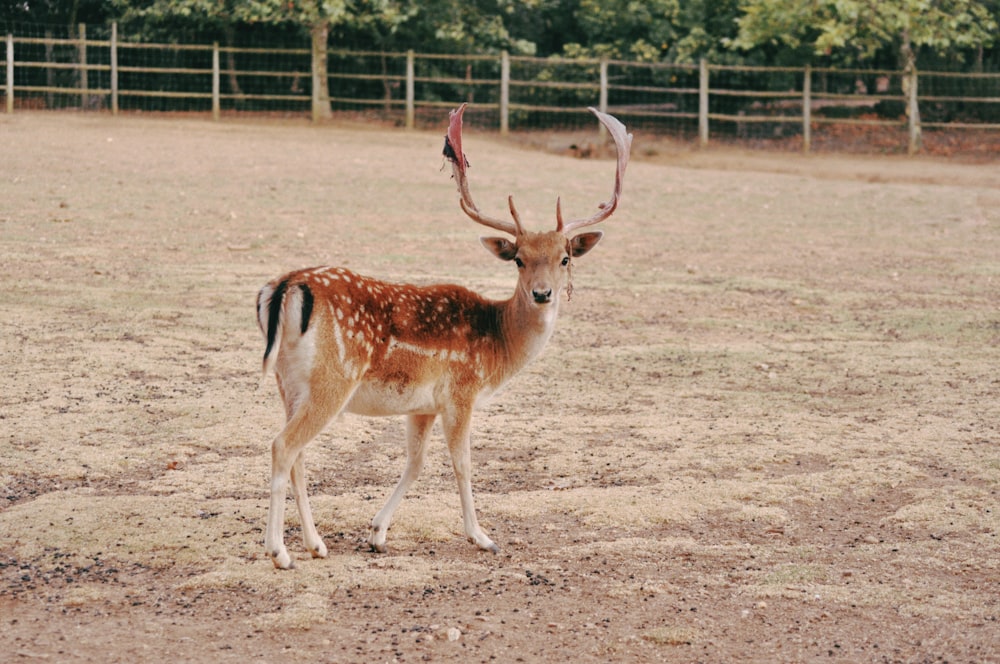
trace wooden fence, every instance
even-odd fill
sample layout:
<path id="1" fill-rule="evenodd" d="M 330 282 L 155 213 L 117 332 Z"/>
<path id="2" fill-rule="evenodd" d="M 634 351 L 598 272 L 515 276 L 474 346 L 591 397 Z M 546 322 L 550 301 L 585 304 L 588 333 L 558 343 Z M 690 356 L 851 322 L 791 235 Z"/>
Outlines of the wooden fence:
<path id="1" fill-rule="evenodd" d="M 375 108 L 400 116 L 405 127 L 415 127 L 421 111 L 453 107 L 457 101 L 469 101 L 475 116 L 505 134 L 511 129 L 552 124 L 551 116 L 584 120 L 588 104 L 652 128 L 692 134 L 704 146 L 714 133 L 759 138 L 800 134 L 803 150 L 811 150 L 813 128 L 828 124 L 884 126 L 905 130 L 908 152 L 919 151 L 922 128 L 1000 130 L 1000 75 L 889 70 L 728 66 L 701 61 L 699 65 L 525 57 L 508 55 L 445 55 L 332 49 L 328 53 L 329 99 L 313 99 L 321 87 L 311 85 L 317 68 L 309 49 L 238 48 L 209 44 L 168 44 L 121 42 L 113 24 L 107 39 L 88 39 L 86 26 L 81 25 L 73 38 L 7 36 L 3 64 L 6 113 L 19 108 L 73 107 L 92 110 L 159 110 L 207 112 L 217 120 L 223 112 L 256 111 L 307 114 L 325 104 L 337 109 Z M 936 118 L 932 110 L 963 108 L 962 114 L 940 111 Z"/>

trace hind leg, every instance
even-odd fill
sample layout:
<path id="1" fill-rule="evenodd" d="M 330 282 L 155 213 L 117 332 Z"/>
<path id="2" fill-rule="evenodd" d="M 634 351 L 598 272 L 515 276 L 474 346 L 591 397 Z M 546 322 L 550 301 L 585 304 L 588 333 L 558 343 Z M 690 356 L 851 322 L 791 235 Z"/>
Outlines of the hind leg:
<path id="1" fill-rule="evenodd" d="M 301 455 L 305 447 L 343 407 L 353 390 L 345 388 L 337 398 L 328 398 L 322 401 L 307 399 L 294 409 L 285 427 L 272 443 L 272 471 L 268 520 L 265 535 L 265 549 L 278 569 L 289 569 L 293 567 L 293 562 L 284 544 L 284 503 L 288 485 L 291 479 L 300 515 L 306 547 L 315 555 L 325 555 L 325 550 L 314 525 L 308 501 Z"/>
<path id="2" fill-rule="evenodd" d="M 327 555 L 327 549 L 316 528 L 308 498 L 306 476 L 304 465 L 304 451 L 301 451 L 291 467 L 291 483 L 302 526 L 303 539 L 305 547 L 313 557 L 324 559 Z"/>

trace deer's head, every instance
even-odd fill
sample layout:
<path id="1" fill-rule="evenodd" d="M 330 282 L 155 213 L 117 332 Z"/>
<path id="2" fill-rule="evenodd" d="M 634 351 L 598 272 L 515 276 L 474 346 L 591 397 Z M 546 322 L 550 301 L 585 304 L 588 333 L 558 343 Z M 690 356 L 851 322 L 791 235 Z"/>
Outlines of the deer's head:
<path id="1" fill-rule="evenodd" d="M 617 166 L 614 190 L 610 199 L 599 205 L 599 210 L 591 217 L 567 221 L 563 220 L 560 201 L 556 201 L 556 229 L 551 231 L 533 232 L 524 230 L 511 195 L 507 200 L 513 222 L 488 216 L 480 212 L 473 200 L 469 189 L 467 177 L 468 162 L 462 150 L 462 119 L 466 104 L 450 112 L 450 121 L 443 154 L 450 160 L 459 191 L 461 209 L 477 223 L 511 235 L 513 239 L 502 237 L 484 237 L 480 239 L 488 250 L 502 260 L 515 262 L 519 271 L 518 294 L 540 307 L 555 301 L 564 288 L 571 292 L 570 271 L 573 259 L 585 254 L 599 242 L 603 235 L 600 231 L 576 233 L 579 229 L 596 224 L 610 217 L 617 207 L 621 194 L 623 179 L 629 156 L 632 138 L 620 121 L 593 108 L 589 109 L 608 130 L 615 142 L 617 153 Z"/>

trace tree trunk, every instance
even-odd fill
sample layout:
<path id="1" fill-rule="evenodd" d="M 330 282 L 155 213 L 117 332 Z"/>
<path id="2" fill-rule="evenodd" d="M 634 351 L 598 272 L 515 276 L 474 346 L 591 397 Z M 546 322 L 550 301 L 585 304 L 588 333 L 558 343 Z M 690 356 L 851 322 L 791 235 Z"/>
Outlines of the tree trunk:
<path id="1" fill-rule="evenodd" d="M 319 21 L 310 28 L 312 47 L 312 117 L 314 121 L 332 118 L 330 103 L 328 72 L 328 59 L 327 50 L 329 34 L 329 24 L 325 21 Z"/>
<path id="2" fill-rule="evenodd" d="M 910 137 L 908 152 L 913 155 L 922 148 L 922 134 L 919 109 L 916 96 L 916 78 L 914 74 L 916 70 L 916 56 L 911 43 L 909 32 L 904 30 L 902 37 L 902 42 L 900 50 L 900 57 L 903 70 L 902 88 L 906 99 L 906 112 Z"/>
<path id="3" fill-rule="evenodd" d="M 229 48 L 226 53 L 229 85 L 231 93 L 236 97 L 235 102 L 235 106 L 239 109 L 243 109 L 245 105 L 242 91 L 236 73 L 237 69 L 234 50 L 231 50 L 235 43 L 235 29 L 232 24 L 226 23 L 223 28 L 226 44 Z"/>
<path id="4" fill-rule="evenodd" d="M 388 65 L 384 51 L 381 56 L 381 68 L 383 91 L 383 104 L 384 112 L 388 118 L 392 108 L 393 89 L 398 87 L 398 82 L 389 80 Z"/>

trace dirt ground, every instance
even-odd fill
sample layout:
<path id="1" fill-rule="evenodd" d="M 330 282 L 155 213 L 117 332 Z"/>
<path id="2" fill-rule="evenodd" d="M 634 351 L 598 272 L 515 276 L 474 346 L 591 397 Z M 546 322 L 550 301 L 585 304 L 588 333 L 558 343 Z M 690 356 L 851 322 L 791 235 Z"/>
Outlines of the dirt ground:
<path id="1" fill-rule="evenodd" d="M 307 449 L 310 494 L 329 558 L 309 559 L 291 500 L 286 538 L 298 568 L 277 572 L 263 551 L 271 441 L 284 420 L 273 378 L 258 375 L 264 345 L 253 316 L 256 289 L 283 270 L 332 263 L 395 281 L 463 283 L 495 298 L 510 295 L 515 269 L 490 257 L 476 241 L 482 230 L 463 217 L 440 151 L 444 129 L 431 133 L 375 130 L 359 125 L 206 121 L 62 114 L 0 116 L 0 350 L 6 373 L 0 392 L 0 656 L 4 661 L 637 662 L 1000 662 L 1000 166 L 926 159 L 813 157 L 676 149 L 636 137 L 621 210 L 604 225 L 605 240 L 575 266 L 573 292 L 549 348 L 473 421 L 474 484 L 480 520 L 503 551 L 490 555 L 465 542 L 452 472 L 438 429 L 426 469 L 397 514 L 384 556 L 367 551 L 367 527 L 403 468 L 402 421 L 344 416 Z M 550 226 L 557 194 L 571 216 L 583 216 L 611 192 L 614 162 L 528 150 L 469 128 L 465 140 L 479 205 L 499 214 L 512 191 L 529 226 Z"/>

